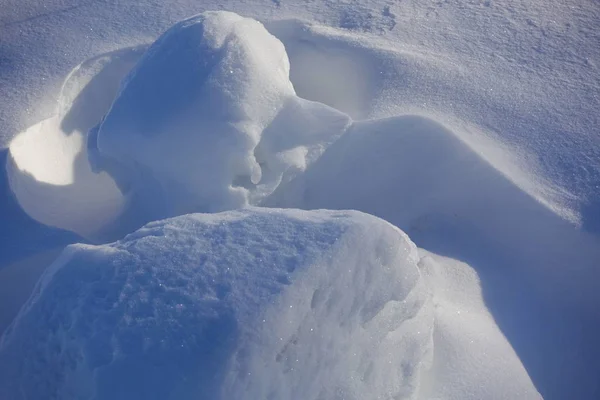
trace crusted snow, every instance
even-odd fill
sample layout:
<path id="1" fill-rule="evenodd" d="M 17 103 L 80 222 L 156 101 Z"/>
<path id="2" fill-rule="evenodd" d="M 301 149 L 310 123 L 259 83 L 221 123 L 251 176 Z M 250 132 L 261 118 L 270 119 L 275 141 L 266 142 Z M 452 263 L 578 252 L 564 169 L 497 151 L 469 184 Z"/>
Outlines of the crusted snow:
<path id="1" fill-rule="evenodd" d="M 415 398 L 421 371 L 430 359 L 433 315 L 429 292 L 417 267 L 418 253 L 413 243 L 398 229 L 374 217 L 355 212 L 269 210 L 253 209 L 211 215 L 195 214 L 152 223 L 120 241 L 105 246 L 71 245 L 42 277 L 34 293 L 0 344 L 0 396 L 9 399 L 66 398 L 116 399 L 127 395 L 127 399 L 238 399 L 242 398 L 313 399 Z"/>

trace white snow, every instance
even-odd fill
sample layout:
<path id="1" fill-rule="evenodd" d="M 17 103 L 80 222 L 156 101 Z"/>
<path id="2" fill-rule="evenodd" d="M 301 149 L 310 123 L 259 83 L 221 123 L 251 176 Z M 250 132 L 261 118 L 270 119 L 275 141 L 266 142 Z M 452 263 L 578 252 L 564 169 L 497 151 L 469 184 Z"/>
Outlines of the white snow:
<path id="1" fill-rule="evenodd" d="M 123 175 L 132 176 L 133 185 L 159 185 L 158 193 L 164 197 L 167 216 L 197 211 L 212 212 L 237 208 L 249 204 L 250 196 L 256 201 L 272 192 L 285 175 L 303 171 L 310 160 L 316 158 L 345 128 L 347 117 L 320 104 L 312 104 L 297 98 L 289 78 L 289 62 L 283 45 L 257 21 L 226 12 L 213 13 L 209 12 L 178 23 L 155 42 L 126 79 L 121 90 L 101 125 L 97 137 L 98 157 L 105 163 L 117 162 L 124 170 Z M 136 173 L 157 182 L 136 182 Z"/>
<path id="2" fill-rule="evenodd" d="M 38 222 L 76 232 L 97 243 L 122 239 L 103 246 L 72 245 L 48 270 L 0 344 L 0 397 L 70 398 L 181 398 L 202 396 L 227 398 L 409 398 L 420 399 L 539 398 L 600 398 L 599 296 L 596 285 L 600 276 L 600 162 L 597 129 L 600 89 L 598 84 L 600 8 L 592 2 L 445 1 L 441 2 L 359 0 L 351 2 L 229 1 L 106 2 L 4 0 L 0 2 L 0 134 L 8 174 L 0 176 L 0 255 L 11 262 L 0 274 L 8 306 L 0 308 L 0 322 L 11 319 L 40 269 L 35 253 L 17 261 L 15 255 L 76 240 L 12 214 L 18 205 Z M 355 212 L 250 209 L 218 214 L 189 215 L 151 224 L 123 238 L 147 222 L 191 212 L 215 212 L 249 206 L 357 210 L 377 216 L 388 222 Z M 260 22 L 225 11 L 200 14 L 170 27 L 146 52 L 147 47 L 174 22 L 205 9 L 231 9 Z M 364 311 L 377 316 L 365 324 Z M 417 251 L 401 229 L 421 248 Z M 20 226 L 32 227 L 30 238 Z"/>
<path id="3" fill-rule="evenodd" d="M 507 339 L 498 328 L 484 301 L 478 276 L 468 265 L 449 258 L 436 255 L 420 250 L 422 257 L 419 264 L 424 279 L 435 289 L 432 300 L 434 306 L 435 324 L 433 335 L 434 348 L 432 365 L 423 380 L 420 396 L 425 399 L 447 399 L 466 400 L 511 398 L 528 399 L 540 396 L 532 390 L 531 380 Z"/>
<path id="4" fill-rule="evenodd" d="M 8 174 L 11 187 L 23 209 L 31 216 L 42 223 L 70 230 L 93 240 L 117 237 L 155 219 L 193 212 L 216 212 L 258 203 L 274 191 L 281 182 L 286 182 L 302 171 L 342 134 L 350 123 L 348 116 L 325 105 L 297 98 L 289 78 L 289 63 L 283 45 L 257 21 L 224 12 L 205 13 L 181 22 L 165 33 L 139 58 L 144 48 L 134 48 L 99 56 L 78 66 L 65 81 L 56 116 L 42 122 L 21 133 L 11 142 Z"/>
<path id="5" fill-rule="evenodd" d="M 103 231 L 121 214 L 126 201 L 112 178 L 105 172 L 94 173 L 88 160 L 87 141 L 87 132 L 100 121 L 109 108 L 119 87 L 120 82 L 140 56 L 143 49 L 126 49 L 94 58 L 79 65 L 71 72 L 65 81 L 58 101 L 56 115 L 29 128 L 15 137 L 10 144 L 10 154 L 7 171 L 11 188 L 21 206 L 31 217 L 45 224 L 73 231 L 85 237 L 98 240 L 104 236 Z"/>
<path id="6" fill-rule="evenodd" d="M 346 133 L 316 162 L 302 175 L 282 186 L 262 203 L 267 206 L 313 209 L 353 209 L 379 216 L 404 230 L 431 250 L 474 261 L 504 265 L 518 263 L 518 273 L 534 282 L 550 299 L 560 293 L 561 300 L 583 305 L 596 297 L 594 284 L 589 284 L 589 278 L 600 274 L 596 263 L 600 256 L 597 238 L 576 229 L 555 214 L 543 203 L 523 192 L 519 186 L 483 159 L 455 133 L 439 123 L 424 117 L 406 115 L 387 119 L 353 123 Z M 508 253 L 505 260 L 489 260 L 489 253 Z M 523 245 L 532 239 L 545 250 Z M 480 246 L 464 246 L 465 242 L 477 242 Z M 568 243 L 571 251 L 565 252 L 563 246 Z M 569 269 L 562 268 L 568 263 L 574 263 Z M 452 238 L 443 237 L 451 232 Z M 484 252 L 482 245 L 489 246 Z"/>
<path id="7" fill-rule="evenodd" d="M 416 116 L 403 116 L 382 120 L 357 123 L 302 175 L 277 190 L 263 205 L 309 209 L 355 209 L 378 216 L 404 230 L 417 245 L 437 254 L 466 262 L 477 271 L 485 289 L 486 303 L 503 332 L 520 355 L 532 378 L 553 393 L 586 393 L 587 388 L 573 389 L 577 381 L 595 382 L 599 365 L 591 355 L 600 351 L 596 337 L 581 329 L 582 324 L 593 332 L 598 325 L 596 308 L 600 298 L 596 285 L 599 277 L 600 239 L 574 228 L 491 166 L 447 128 L 429 119 Z M 565 363 L 574 367 L 565 372 Z"/>
<path id="8" fill-rule="evenodd" d="M 195 214 L 152 223 L 117 243 L 101 246 L 73 245 L 45 273 L 32 296 L 0 343 L 0 394 L 2 398 L 84 398 L 107 399 L 122 398 L 125 393 L 128 399 L 238 399 L 242 398 L 315 399 L 414 398 L 422 369 L 431 355 L 433 312 L 429 293 L 416 264 L 419 259 L 416 247 L 400 230 L 381 220 L 358 212 L 312 212 L 254 209 L 211 215 Z"/>

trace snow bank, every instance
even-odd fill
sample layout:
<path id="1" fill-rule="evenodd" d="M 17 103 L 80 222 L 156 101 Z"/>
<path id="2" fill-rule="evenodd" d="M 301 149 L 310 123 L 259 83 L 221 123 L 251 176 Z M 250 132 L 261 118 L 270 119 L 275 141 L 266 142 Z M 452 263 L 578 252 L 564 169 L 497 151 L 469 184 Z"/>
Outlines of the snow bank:
<path id="1" fill-rule="evenodd" d="M 266 28 L 284 44 L 290 63 L 290 78 L 298 95 L 302 98 L 323 103 L 343 112 L 355 119 L 364 119 L 371 116 L 376 96 L 381 89 L 382 73 L 385 69 L 380 52 L 369 47 L 359 46 L 354 42 L 339 40 L 330 30 L 297 20 L 277 20 L 266 23 Z"/>
<path id="2" fill-rule="evenodd" d="M 433 318 L 430 296 L 417 267 L 418 252 L 405 234 L 382 220 L 356 212 L 310 212 L 250 209 L 213 215 L 196 214 L 153 223 L 115 243 L 102 246 L 73 245 L 45 272 L 32 296 L 0 343 L 0 397 L 15 400 L 29 398 L 162 399 L 324 399 L 415 398 L 421 370 L 430 358 Z"/>
<path id="3" fill-rule="evenodd" d="M 111 172 L 121 186 L 137 192 L 151 192 L 162 205 L 151 218 L 178 215 L 190 212 L 213 212 L 237 208 L 259 200 L 272 192 L 285 177 L 302 170 L 345 130 L 350 120 L 345 115 L 323 105 L 308 102 L 297 98 L 289 78 L 289 62 L 283 45 L 257 21 L 226 12 L 207 12 L 176 24 L 155 42 L 125 80 L 122 88 L 92 142 L 96 149 L 94 164 Z"/>
<path id="4" fill-rule="evenodd" d="M 283 45 L 257 22 L 229 13 L 204 13 L 175 25 L 150 48 L 120 87 L 102 85 L 119 81 L 94 75 L 102 101 L 92 101 L 93 96 L 71 96 L 59 116 L 19 136 L 11 147 L 10 182 L 22 206 L 38 219 L 94 237 L 100 232 L 130 232 L 149 220 L 197 211 L 213 212 L 250 205 L 361 210 L 372 213 L 407 231 L 421 247 L 470 263 L 479 273 L 486 304 L 537 385 L 556 397 L 583 397 L 597 389 L 597 372 L 600 368 L 600 347 L 594 334 L 600 324 L 596 315 L 599 241 L 563 221 L 540 199 L 528 194 L 504 165 L 491 163 L 469 144 L 464 133 L 452 131 L 428 118 L 412 116 L 353 123 L 347 115 L 320 104 L 297 98 L 289 78 L 290 67 Z M 452 318 L 452 312 L 438 312 L 436 340 L 440 342 L 430 393 L 462 398 L 473 396 L 526 397 L 534 394 L 521 367 L 482 305 L 472 318 L 457 319 L 474 327 L 469 332 Z M 209 356 L 233 361 L 220 372 L 221 386 L 210 389 L 234 398 L 244 393 L 281 398 L 342 397 L 372 397 L 360 384 L 340 383 L 340 391 L 319 393 L 320 378 L 336 383 L 348 377 L 347 370 L 320 363 L 306 364 L 293 378 L 276 368 L 297 372 L 291 361 L 284 365 L 268 349 L 280 338 L 304 355 L 325 344 L 304 345 L 287 335 L 269 336 L 289 328 L 266 324 L 270 332 L 238 330 L 237 323 L 257 320 L 236 318 L 222 322 L 243 350 Z M 386 83 L 396 75 L 384 71 L 389 58 L 367 63 L 369 52 L 339 38 L 323 42 L 312 32 L 298 33 L 302 25 L 273 24 L 289 45 L 298 63 L 294 81 L 302 83 L 304 95 L 327 102 L 359 116 L 371 115 Z M 74 371 L 55 381 L 68 390 L 92 390 L 85 380 L 110 378 L 136 361 L 111 362 L 118 344 L 75 340 Z M 415 380 L 394 386 L 394 377 L 412 376 L 410 372 L 390 376 L 362 371 L 365 362 L 345 359 L 340 363 L 363 372 L 363 383 L 384 393 L 415 393 Z M 272 292 L 293 309 L 257 305 L 256 310 L 295 323 L 303 285 L 294 283 L 294 289 Z M 497 365 L 507 366 L 520 377 L 510 396 L 501 389 L 511 385 L 512 374 L 490 377 L 471 373 L 494 370 Z M 207 367 L 189 363 L 168 371 L 187 377 L 188 366 L 206 382 L 216 382 Z M 79 248 L 77 255 L 90 252 L 107 264 L 104 252 L 121 254 L 122 243 L 99 249 Z M 176 261 L 188 255 L 172 254 L 169 245 L 185 254 L 182 242 L 171 241 L 162 250 Z M 350 349 L 368 342 L 359 335 L 334 344 Z M 356 293 L 333 290 L 332 299 L 356 300 Z M 365 244 L 356 240 L 356 249 L 335 253 L 338 260 L 355 253 Z M 422 89 L 420 81 L 410 74 L 398 81 Z M 475 357 L 456 355 L 469 347 L 478 349 Z M 158 371 L 154 370 L 131 381 L 132 387 Z M 91 129 L 86 148 L 83 134 L 106 114 L 101 123 Z M 186 298 L 180 304 L 197 311 L 196 302 Z M 171 329 L 172 318 L 165 323 L 156 325 L 156 330 Z M 301 68 L 316 62 L 323 68 L 318 71 Z M 467 289 L 480 287 L 470 276 Z M 486 354 L 502 356 L 496 365 Z M 60 331 L 51 340 L 66 340 Z M 74 389 L 69 379 L 84 383 Z M 47 159 L 41 148 L 52 149 Z M 338 52 L 332 57 L 323 54 L 330 50 Z M 25 312 L 17 327 L 29 318 Z M 442 383 L 447 379 L 454 382 L 446 388 Z M 14 336 L 5 343 L 20 343 Z M 20 353 L 6 350 L 9 358 Z M 493 347 L 482 353 L 486 343 Z M 330 355 L 323 349 L 321 359 Z"/>
<path id="5" fill-rule="evenodd" d="M 268 206 L 313 209 L 356 209 L 382 218 L 404 230 L 421 245 L 429 250 L 487 264 L 491 262 L 489 254 L 508 253 L 507 258 L 518 262 L 522 267 L 519 273 L 535 282 L 549 299 L 557 294 L 567 295 L 570 302 L 581 303 L 590 300 L 595 292 L 593 285 L 584 283 L 595 272 L 595 263 L 600 256 L 596 246 L 598 240 L 575 229 L 542 204 L 522 191 L 518 186 L 478 155 L 453 132 L 434 120 L 424 117 L 407 115 L 394 118 L 354 123 L 345 135 L 302 175 L 282 186 L 262 204 Z M 532 237 L 549 248 L 546 253 L 522 244 L 529 243 Z M 564 243 L 576 247 L 582 254 L 564 253 Z M 575 256 L 578 264 L 567 269 L 562 266 L 573 261 Z M 464 244 L 475 240 L 482 245 L 468 246 Z M 455 232 L 451 241 L 444 237 L 449 232 Z"/>

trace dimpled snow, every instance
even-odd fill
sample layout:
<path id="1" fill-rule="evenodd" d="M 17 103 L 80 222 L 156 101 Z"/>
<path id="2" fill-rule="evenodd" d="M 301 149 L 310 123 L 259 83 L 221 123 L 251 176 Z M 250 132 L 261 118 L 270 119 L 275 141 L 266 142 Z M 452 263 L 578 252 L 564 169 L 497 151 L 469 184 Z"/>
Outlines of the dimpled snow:
<path id="1" fill-rule="evenodd" d="M 153 223 L 115 243 L 101 246 L 73 245 L 46 271 L 33 294 L 0 344 L 0 398 L 13 400 L 50 398 L 129 399 L 327 399 L 412 398 L 418 388 L 420 371 L 430 358 L 433 317 L 430 297 L 417 266 L 417 249 L 404 233 L 382 220 L 357 212 L 351 212 L 248 209 L 218 214 L 195 214 Z"/>

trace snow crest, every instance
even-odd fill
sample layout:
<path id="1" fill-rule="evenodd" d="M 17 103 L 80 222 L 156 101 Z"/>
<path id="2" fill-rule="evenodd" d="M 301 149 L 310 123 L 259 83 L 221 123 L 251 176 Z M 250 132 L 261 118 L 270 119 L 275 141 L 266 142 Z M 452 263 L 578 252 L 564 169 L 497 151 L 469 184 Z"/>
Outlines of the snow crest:
<path id="1" fill-rule="evenodd" d="M 92 240 L 103 240 L 102 232 L 118 218 L 125 206 L 126 200 L 112 178 L 106 172 L 94 173 L 89 163 L 86 143 L 88 131 L 100 122 L 118 92 L 120 81 L 135 64 L 143 52 L 144 47 L 124 49 L 92 58 L 77 66 L 65 80 L 59 96 L 55 115 L 28 128 L 15 137 L 10 144 L 7 171 L 11 189 L 23 210 L 30 216 L 43 224 L 69 230 Z"/>

